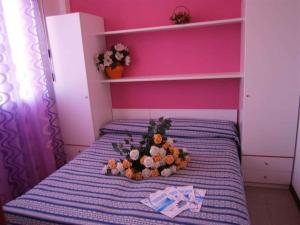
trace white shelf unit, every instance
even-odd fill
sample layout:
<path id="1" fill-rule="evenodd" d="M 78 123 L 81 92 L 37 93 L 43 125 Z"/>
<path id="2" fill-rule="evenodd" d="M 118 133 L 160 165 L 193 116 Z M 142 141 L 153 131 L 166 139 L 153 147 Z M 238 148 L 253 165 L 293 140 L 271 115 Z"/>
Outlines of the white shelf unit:
<path id="1" fill-rule="evenodd" d="M 191 80 L 197 80 L 218 79 L 238 79 L 243 77 L 240 73 L 216 73 L 214 74 L 187 74 L 167 75 L 163 75 L 159 76 L 159 75 L 146 76 L 130 77 L 126 77 L 118 79 L 110 79 L 102 80 L 99 82 L 106 83 L 118 83 L 139 82 L 149 82 L 166 81 L 170 81 Z"/>
<path id="2" fill-rule="evenodd" d="M 105 124 L 112 120 L 112 110 L 109 84 L 104 84 L 98 81 L 102 78 L 95 66 L 92 56 L 96 55 L 99 50 L 103 52 L 106 48 L 104 37 L 99 37 L 93 34 L 104 30 L 104 22 L 102 18 L 82 13 L 72 13 L 63 15 L 47 17 L 47 26 L 53 61 L 54 70 L 56 79 L 53 83 L 55 92 L 57 108 L 60 122 L 60 126 L 66 154 L 68 160 L 72 159 L 75 155 L 89 146 L 99 137 L 99 128 Z"/>
<path id="3" fill-rule="evenodd" d="M 185 29 L 189 28 L 202 27 L 212 26 L 230 24 L 239 23 L 243 22 L 243 18 L 231 18 L 229 19 L 217 20 L 201 22 L 197 22 L 185 24 L 173 25 L 160 26 L 152 27 L 148 27 L 132 29 L 117 30 L 104 32 L 97 33 L 97 35 L 102 35 L 106 36 L 113 35 L 125 34 L 136 33 L 140 33 L 157 31 L 172 30 Z"/>

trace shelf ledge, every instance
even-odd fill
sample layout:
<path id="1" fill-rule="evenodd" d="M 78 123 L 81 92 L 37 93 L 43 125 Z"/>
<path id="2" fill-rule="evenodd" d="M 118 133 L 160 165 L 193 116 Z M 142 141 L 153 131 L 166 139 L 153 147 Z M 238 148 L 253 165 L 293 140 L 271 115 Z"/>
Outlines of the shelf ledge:
<path id="1" fill-rule="evenodd" d="M 228 19 L 218 20 L 211 21 L 199 22 L 183 24 L 175 25 L 158 26 L 154 27 L 150 27 L 131 29 L 118 30 L 112 31 L 108 31 L 96 34 L 99 35 L 105 36 L 112 35 L 126 34 L 133 33 L 139 33 L 155 31 L 172 30 L 183 29 L 197 27 L 202 27 L 218 25 L 231 24 L 235 23 L 239 23 L 243 21 L 243 18 L 232 18 Z"/>
<path id="2" fill-rule="evenodd" d="M 168 75 L 161 76 L 157 75 L 149 76 L 130 77 L 126 77 L 118 79 L 106 79 L 100 81 L 103 83 L 118 83 L 139 82 L 149 82 L 166 81 L 170 81 L 191 80 L 197 80 L 218 79 L 238 79 L 243 77 L 240 73 L 216 73 L 214 74 L 188 74 Z"/>

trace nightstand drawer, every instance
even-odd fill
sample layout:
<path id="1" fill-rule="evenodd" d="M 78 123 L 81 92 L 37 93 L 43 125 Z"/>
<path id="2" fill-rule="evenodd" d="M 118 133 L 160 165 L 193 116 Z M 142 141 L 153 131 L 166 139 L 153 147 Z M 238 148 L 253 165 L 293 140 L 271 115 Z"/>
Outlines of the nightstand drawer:
<path id="1" fill-rule="evenodd" d="M 249 156 L 242 156 L 242 168 L 248 170 L 259 170 L 278 171 L 282 172 L 284 171 L 291 172 L 292 170 L 293 162 L 293 158 L 289 158 L 269 157 Z"/>
<path id="2" fill-rule="evenodd" d="M 254 171 L 244 170 L 243 168 L 243 173 L 244 181 L 247 182 L 259 183 L 278 184 L 290 184 L 291 178 L 291 172 L 278 172 L 268 171 L 264 171 L 252 170 Z"/>
<path id="3" fill-rule="evenodd" d="M 292 170 L 293 162 L 293 158 L 266 157 L 252 156 L 242 156 L 242 168 L 244 179 L 247 182 L 267 183 L 280 184 L 289 184 L 290 182 Z"/>

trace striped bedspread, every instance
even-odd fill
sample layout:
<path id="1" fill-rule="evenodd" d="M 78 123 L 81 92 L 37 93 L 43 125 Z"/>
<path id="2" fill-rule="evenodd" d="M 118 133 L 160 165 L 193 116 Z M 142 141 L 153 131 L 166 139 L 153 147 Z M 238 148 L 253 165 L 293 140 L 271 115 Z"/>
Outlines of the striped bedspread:
<path id="1" fill-rule="evenodd" d="M 180 147 L 187 147 L 192 159 L 186 170 L 181 170 L 169 177 L 158 177 L 140 181 L 130 180 L 124 177 L 102 175 L 101 170 L 107 160 L 113 158 L 117 159 L 121 158 L 112 148 L 111 142 L 123 142 L 125 128 L 135 133 L 134 140 L 139 141 L 141 134 L 147 130 L 147 120 L 115 121 L 102 129 L 103 136 L 90 147 L 76 158 L 44 180 L 25 194 L 5 205 L 4 210 L 10 224 L 124 224 L 137 225 L 160 224 L 228 224 L 245 225 L 250 223 L 246 204 L 238 154 L 239 142 L 235 125 L 227 121 L 203 120 L 173 119 L 173 127 L 167 134 L 177 141 L 176 145 Z M 200 212 L 196 213 L 185 211 L 173 219 L 167 217 L 154 211 L 141 203 L 140 200 L 146 197 L 151 193 L 169 186 L 182 186 L 185 185 L 192 185 L 196 188 L 206 189 L 207 193 Z"/>

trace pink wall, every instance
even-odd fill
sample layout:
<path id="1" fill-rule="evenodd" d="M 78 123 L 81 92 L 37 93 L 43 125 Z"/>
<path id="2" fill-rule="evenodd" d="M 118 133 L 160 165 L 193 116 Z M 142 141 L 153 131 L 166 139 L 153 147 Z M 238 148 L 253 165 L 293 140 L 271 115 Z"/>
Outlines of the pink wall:
<path id="1" fill-rule="evenodd" d="M 229 80 L 224 79 L 222 80 L 208 80 L 186 81 L 171 81 L 143 83 L 131 83 L 126 85 L 120 84 L 115 84 L 111 86 L 113 95 L 112 96 L 112 101 L 120 108 L 182 108 L 192 109 L 203 108 L 208 109 L 223 108 L 234 109 L 238 108 L 238 103 L 235 98 L 239 95 L 239 79 Z"/>
<path id="2" fill-rule="evenodd" d="M 126 68 L 124 76 L 184 74 L 193 73 L 234 72 L 240 71 L 240 46 L 241 28 L 239 24 L 203 28 L 122 35 L 107 37 L 107 47 L 119 42 L 126 44 L 130 48 L 132 59 L 132 65 Z M 113 107 L 118 108 L 238 108 L 239 96 L 239 79 L 227 80 L 217 80 L 181 81 L 123 84 L 111 84 Z M 71 11 L 80 11 L 102 16 L 105 21 L 106 30 L 111 30 L 170 24 L 169 17 L 176 5 L 185 5 L 191 10 L 192 22 L 240 17 L 241 13 L 241 0 L 131 0 L 70 0 Z"/>

